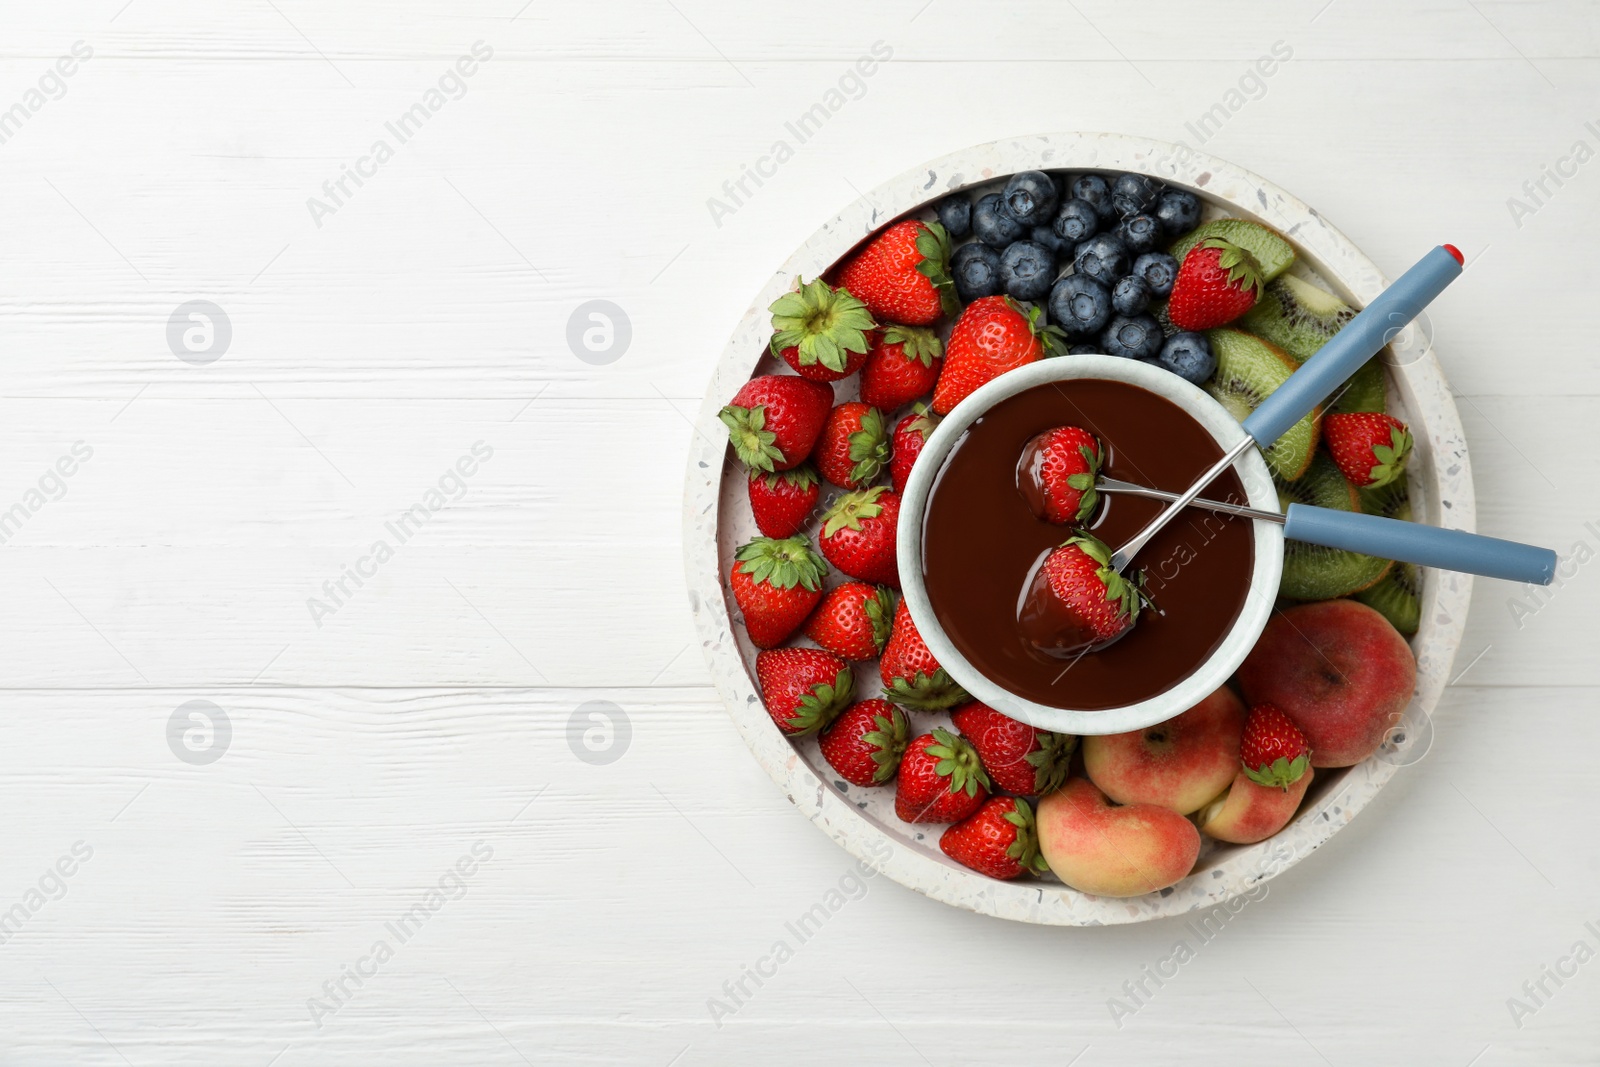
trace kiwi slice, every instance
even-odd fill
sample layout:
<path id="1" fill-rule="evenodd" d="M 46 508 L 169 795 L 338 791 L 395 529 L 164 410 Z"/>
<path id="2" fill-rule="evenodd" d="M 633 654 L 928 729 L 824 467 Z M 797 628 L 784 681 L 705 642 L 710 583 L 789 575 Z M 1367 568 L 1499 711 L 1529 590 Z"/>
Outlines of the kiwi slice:
<path id="1" fill-rule="evenodd" d="M 1268 283 L 1263 289 L 1260 300 L 1238 323 L 1239 327 L 1277 345 L 1299 362 L 1306 360 L 1356 315 L 1355 310 L 1334 295 L 1295 276 L 1283 275 Z"/>
<path id="2" fill-rule="evenodd" d="M 1221 238 L 1245 249 L 1255 258 L 1264 279 L 1271 280 L 1282 274 L 1295 260 L 1295 250 L 1284 236 L 1271 228 L 1252 221 L 1235 218 L 1221 218 L 1204 223 L 1172 244 L 1167 251 L 1181 263 L 1189 250 L 1201 241 L 1211 238 Z"/>
<path id="3" fill-rule="evenodd" d="M 1298 600 L 1322 600 L 1348 595 L 1373 587 L 1387 575 L 1393 566 L 1393 562 L 1362 554 L 1289 540 L 1285 542 L 1284 564 L 1279 590 L 1281 596 Z M 1296 481 L 1277 480 L 1280 503 L 1286 510 L 1292 502 L 1351 512 L 1359 510 L 1360 504 L 1356 488 L 1347 481 L 1330 458 L 1318 452 L 1303 476 Z"/>
<path id="4" fill-rule="evenodd" d="M 1239 320 L 1238 326 L 1280 347 L 1297 362 L 1304 362 L 1356 315 L 1356 310 L 1332 294 L 1300 278 L 1286 274 L 1268 283 L 1257 305 Z M 1344 413 L 1386 410 L 1385 377 L 1381 360 L 1376 357 L 1361 367 L 1329 401 L 1329 410 Z"/>
<path id="5" fill-rule="evenodd" d="M 1377 584 L 1355 594 L 1354 599 L 1379 611 L 1401 634 L 1409 636 L 1415 633 L 1420 621 L 1422 574 L 1413 564 L 1397 561 L 1390 571 Z M 1404 478 L 1375 489 L 1358 489 L 1361 510 L 1367 513 L 1407 521 L 1412 517 L 1408 490 Z"/>
<path id="6" fill-rule="evenodd" d="M 1248 333 L 1225 328 L 1207 331 L 1206 335 L 1217 360 L 1216 370 L 1204 387 L 1241 422 L 1250 415 L 1265 397 L 1277 389 L 1297 368 L 1296 362 L 1276 346 Z M 1277 475 L 1290 480 L 1300 477 L 1306 470 L 1319 439 L 1322 410 L 1320 406 L 1293 426 L 1263 454 Z"/>

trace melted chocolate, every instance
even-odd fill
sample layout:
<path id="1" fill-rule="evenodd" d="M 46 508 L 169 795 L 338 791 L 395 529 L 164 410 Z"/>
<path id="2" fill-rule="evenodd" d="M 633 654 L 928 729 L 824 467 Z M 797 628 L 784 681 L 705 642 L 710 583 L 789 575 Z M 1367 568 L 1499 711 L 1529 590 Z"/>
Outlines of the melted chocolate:
<path id="1" fill-rule="evenodd" d="M 1107 647 L 1063 659 L 1034 647 L 1019 619 L 1033 573 L 1044 554 L 1070 536 L 1070 529 L 1037 518 L 1018 480 L 1019 460 L 1032 437 L 1055 426 L 1077 425 L 1097 435 L 1106 456 L 1101 470 L 1106 476 L 1180 492 L 1223 454 L 1206 430 L 1172 402 L 1130 384 L 1081 378 L 1037 387 L 999 403 L 971 426 L 954 447 L 937 476 L 923 520 L 923 569 L 930 602 L 950 639 L 976 669 L 1007 690 L 1046 706 L 1086 710 L 1123 706 L 1161 694 L 1194 671 L 1221 642 L 1244 606 L 1254 561 L 1251 522 L 1190 509 L 1167 525 L 1135 559 L 1153 602 L 1130 632 Z M 1089 529 L 1114 550 L 1162 510 L 1163 502 L 1103 493 Z M 1238 477 L 1230 470 L 1210 485 L 1207 496 L 1242 503 L 1247 500 Z"/>

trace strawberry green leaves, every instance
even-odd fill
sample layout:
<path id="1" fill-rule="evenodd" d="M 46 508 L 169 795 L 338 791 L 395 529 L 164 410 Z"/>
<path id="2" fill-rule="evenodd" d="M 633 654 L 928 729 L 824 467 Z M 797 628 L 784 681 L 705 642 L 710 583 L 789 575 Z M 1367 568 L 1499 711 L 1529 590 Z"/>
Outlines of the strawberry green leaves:
<path id="1" fill-rule="evenodd" d="M 990 781 L 975 750 L 970 743 L 942 728 L 937 728 L 932 731 L 935 740 L 926 750 L 927 754 L 937 761 L 934 767 L 935 773 L 949 781 L 949 792 L 954 793 L 964 792 L 970 797 L 977 797 L 980 789 L 988 790 Z"/>
<path id="2" fill-rule="evenodd" d="M 846 289 L 834 289 L 818 277 L 809 283 L 800 282 L 797 290 L 784 294 L 770 305 L 774 334 L 770 347 L 775 354 L 796 347 L 801 365 L 819 364 L 833 371 L 843 371 L 851 353 L 866 353 L 870 347 L 865 332 L 877 327 L 867 307 Z"/>
<path id="3" fill-rule="evenodd" d="M 821 589 L 822 581 L 827 572 L 827 565 L 813 550 L 805 536 L 797 536 L 781 540 L 758 536 L 739 549 L 736 556 L 740 570 L 758 584 L 764 583 L 780 589 L 791 589 L 797 586 L 813 591 Z"/>
<path id="4" fill-rule="evenodd" d="M 949 271 L 949 262 L 951 251 L 951 241 L 947 231 L 939 222 L 925 224 L 915 243 L 916 250 L 923 257 L 915 269 L 928 278 L 938 292 L 941 308 L 946 316 L 958 314 L 960 306 Z"/>

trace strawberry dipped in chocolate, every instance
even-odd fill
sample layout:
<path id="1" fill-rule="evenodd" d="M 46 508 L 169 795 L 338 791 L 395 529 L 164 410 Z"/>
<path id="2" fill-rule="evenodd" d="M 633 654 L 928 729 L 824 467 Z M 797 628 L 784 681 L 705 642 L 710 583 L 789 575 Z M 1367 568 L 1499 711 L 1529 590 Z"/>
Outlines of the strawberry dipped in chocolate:
<path id="1" fill-rule="evenodd" d="M 1104 543 L 1087 533 L 1074 536 L 1042 557 L 1018 603 L 1018 624 L 1024 639 L 1041 652 L 1054 657 L 1070 659 L 1109 646 L 1132 629 L 1147 598 L 1136 575 L 1121 575 L 1110 565 L 1111 551 Z"/>

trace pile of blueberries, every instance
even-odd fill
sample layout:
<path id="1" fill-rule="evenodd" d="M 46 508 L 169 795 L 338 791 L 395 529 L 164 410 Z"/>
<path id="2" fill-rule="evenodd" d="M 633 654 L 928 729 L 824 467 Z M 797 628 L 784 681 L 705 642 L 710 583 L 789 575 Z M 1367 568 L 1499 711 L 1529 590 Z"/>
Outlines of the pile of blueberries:
<path id="1" fill-rule="evenodd" d="M 1157 363 L 1198 386 L 1215 370 L 1215 360 L 1203 333 L 1180 332 L 1168 337 L 1151 311 L 1171 294 L 1179 266 L 1173 256 L 1158 250 L 1195 228 L 1201 219 L 1198 197 L 1139 174 L 1067 176 L 1034 170 L 1013 174 L 1002 191 L 973 200 L 959 192 L 934 205 L 939 219 L 952 238 L 974 237 L 955 251 L 950 268 L 962 302 L 1002 293 L 1020 301 L 1046 301 L 1050 320 L 1068 335 L 1071 354 L 1096 352 Z"/>

